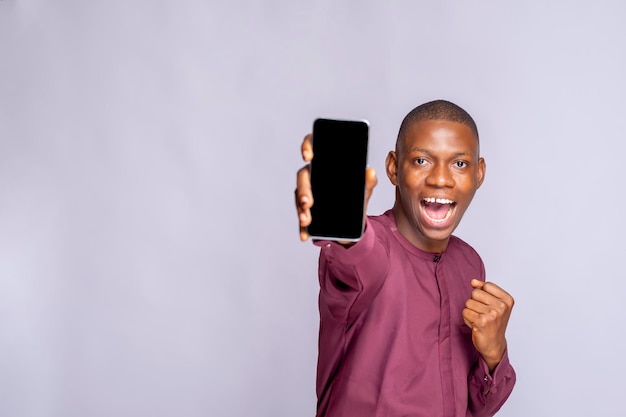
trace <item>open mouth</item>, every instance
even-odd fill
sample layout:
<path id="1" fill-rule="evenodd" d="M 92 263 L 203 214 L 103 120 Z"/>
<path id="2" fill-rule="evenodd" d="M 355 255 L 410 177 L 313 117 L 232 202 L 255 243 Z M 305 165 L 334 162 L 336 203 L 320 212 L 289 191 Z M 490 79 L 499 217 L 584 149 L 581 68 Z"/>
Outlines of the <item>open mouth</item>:
<path id="1" fill-rule="evenodd" d="M 421 199 L 421 204 L 424 213 L 427 218 L 434 223 L 442 223 L 449 219 L 453 212 L 456 205 L 456 203 L 452 200 L 440 198 L 435 198 L 429 197 Z"/>

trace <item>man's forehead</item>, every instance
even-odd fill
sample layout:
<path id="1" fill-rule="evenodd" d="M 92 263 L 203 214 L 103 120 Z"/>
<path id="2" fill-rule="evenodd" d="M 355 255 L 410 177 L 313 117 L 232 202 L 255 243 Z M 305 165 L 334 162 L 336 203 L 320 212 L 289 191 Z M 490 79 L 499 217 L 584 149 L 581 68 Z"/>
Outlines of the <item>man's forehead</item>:
<path id="1" fill-rule="evenodd" d="M 472 149 L 463 150 L 463 152 L 471 151 L 475 151 L 478 146 L 478 139 L 470 127 L 463 123 L 445 120 L 420 120 L 412 123 L 406 130 L 404 135 L 398 138 L 396 145 L 397 150 L 401 150 L 411 151 L 417 148 L 424 150 L 429 147 L 426 143 L 435 140 L 443 142 L 453 141 L 464 142 Z"/>
<path id="2" fill-rule="evenodd" d="M 432 154 L 445 151 L 449 156 L 471 158 L 477 158 L 480 154 L 480 145 L 477 138 L 471 128 L 462 123 L 456 122 L 433 120 L 416 122 L 407 129 L 403 137 L 399 137 L 396 143 L 396 152 L 403 154 L 408 154 L 418 152 Z"/>
<path id="3" fill-rule="evenodd" d="M 410 153 L 417 152 L 427 154 L 432 153 L 435 151 L 432 147 L 414 146 L 406 150 Z M 467 149 L 458 149 L 460 150 L 455 150 L 451 152 L 452 156 L 458 157 L 463 156 L 469 156 L 473 155 L 473 151 L 472 153 L 471 150 Z"/>

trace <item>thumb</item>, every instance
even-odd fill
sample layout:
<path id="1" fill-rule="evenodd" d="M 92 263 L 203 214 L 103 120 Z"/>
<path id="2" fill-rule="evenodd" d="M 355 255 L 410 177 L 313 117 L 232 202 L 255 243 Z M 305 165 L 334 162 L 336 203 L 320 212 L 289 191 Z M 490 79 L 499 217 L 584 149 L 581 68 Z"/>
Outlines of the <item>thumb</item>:
<path id="1" fill-rule="evenodd" d="M 471 286 L 476 289 L 481 289 L 485 284 L 484 282 L 477 279 L 472 279 L 470 283 Z"/>

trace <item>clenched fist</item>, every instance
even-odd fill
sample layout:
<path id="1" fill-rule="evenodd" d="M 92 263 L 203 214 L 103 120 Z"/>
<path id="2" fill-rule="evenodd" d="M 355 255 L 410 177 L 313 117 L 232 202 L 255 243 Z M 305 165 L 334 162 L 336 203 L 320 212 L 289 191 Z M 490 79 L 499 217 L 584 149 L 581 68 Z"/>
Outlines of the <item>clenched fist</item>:
<path id="1" fill-rule="evenodd" d="M 473 288 L 471 298 L 466 301 L 465 308 L 462 313 L 465 324 L 472 329 L 472 341 L 478 352 L 482 355 L 491 371 L 499 364 L 506 350 L 506 343 L 505 332 L 514 303 L 513 297 L 497 285 L 490 282 L 485 283 L 474 278 L 471 282 Z"/>

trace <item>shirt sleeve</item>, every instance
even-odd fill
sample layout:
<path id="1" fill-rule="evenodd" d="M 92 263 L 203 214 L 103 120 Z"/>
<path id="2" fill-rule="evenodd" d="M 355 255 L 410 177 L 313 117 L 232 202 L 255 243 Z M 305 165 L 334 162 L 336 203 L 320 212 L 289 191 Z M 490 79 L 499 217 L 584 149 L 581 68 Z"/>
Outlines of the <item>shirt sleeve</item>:
<path id="1" fill-rule="evenodd" d="M 332 316 L 339 320 L 351 321 L 366 308 L 381 288 L 387 274 L 388 266 L 388 249 L 379 238 L 376 232 L 376 226 L 373 222 L 369 222 L 361 239 L 353 245 L 347 248 L 337 242 L 322 240 L 313 242 L 321 248 L 319 262 L 320 302 L 326 305 Z"/>
<path id="2" fill-rule="evenodd" d="M 478 362 L 470 373 L 468 382 L 469 392 L 469 408 L 473 416 L 478 417 L 491 417 L 500 409 L 511 393 L 516 381 L 516 375 L 514 370 L 509 361 L 508 353 L 506 350 L 503 358 L 491 374 L 488 366 L 482 357 L 479 357 Z"/>

